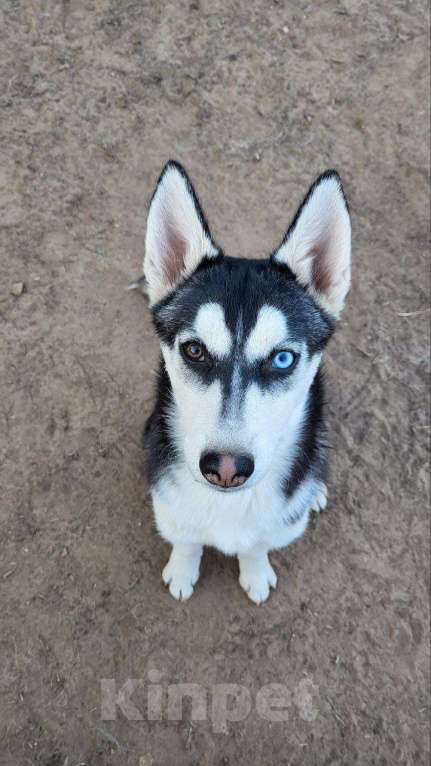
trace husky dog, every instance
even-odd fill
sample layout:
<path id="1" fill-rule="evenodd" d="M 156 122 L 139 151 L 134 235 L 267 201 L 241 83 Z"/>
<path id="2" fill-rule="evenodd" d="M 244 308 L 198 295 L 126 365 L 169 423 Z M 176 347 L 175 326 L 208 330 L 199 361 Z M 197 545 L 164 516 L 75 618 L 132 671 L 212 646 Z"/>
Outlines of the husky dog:
<path id="1" fill-rule="evenodd" d="M 266 260 L 226 257 L 213 238 L 189 178 L 178 163 L 170 160 L 162 172 L 150 204 L 147 226 L 144 272 L 155 327 L 162 348 L 155 406 L 145 428 L 150 486 L 158 531 L 173 547 L 162 577 L 175 599 L 189 599 L 198 578 L 203 546 L 213 546 L 227 555 L 238 555 L 241 586 L 256 605 L 265 601 L 278 580 L 268 558 L 269 551 L 287 546 L 304 533 L 311 511 L 326 507 L 326 441 L 323 414 L 323 385 L 320 364 L 323 351 L 332 334 L 350 286 L 351 230 L 348 207 L 337 172 L 325 171 L 311 187 L 280 244 Z"/>

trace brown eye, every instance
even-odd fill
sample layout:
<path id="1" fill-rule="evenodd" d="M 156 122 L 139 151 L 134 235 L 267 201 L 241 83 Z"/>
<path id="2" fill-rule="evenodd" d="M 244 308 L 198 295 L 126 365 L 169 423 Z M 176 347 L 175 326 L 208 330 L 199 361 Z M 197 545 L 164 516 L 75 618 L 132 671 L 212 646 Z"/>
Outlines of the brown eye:
<path id="1" fill-rule="evenodd" d="M 190 341 L 182 345 L 182 349 L 185 356 L 192 361 L 197 362 L 201 362 L 205 361 L 206 357 L 206 350 L 203 344 L 196 341 Z"/>

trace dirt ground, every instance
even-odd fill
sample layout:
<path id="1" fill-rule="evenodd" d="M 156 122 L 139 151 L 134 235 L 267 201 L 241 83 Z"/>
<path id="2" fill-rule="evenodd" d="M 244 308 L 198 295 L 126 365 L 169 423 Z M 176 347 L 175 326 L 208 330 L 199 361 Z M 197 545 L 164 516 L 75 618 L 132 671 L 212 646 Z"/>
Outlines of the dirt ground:
<path id="1" fill-rule="evenodd" d="M 428 764 L 428 406 L 428 140 L 427 4 L 422 0 L 333 0 L 323 3 L 265 0 L 165 2 L 142 0 L 0 0 L 0 185 L 1 297 L 0 762 L 1 766 L 275 766 Z M 260 609 L 250 604 L 237 583 L 237 562 L 207 551 L 201 581 L 189 603 L 175 603 L 160 582 L 169 548 L 155 533 L 142 467 L 141 429 L 150 409 L 158 349 L 144 298 L 123 288 L 140 273 L 147 204 L 161 166 L 170 156 L 182 161 L 194 179 L 218 241 L 233 255 L 263 256 L 279 241 L 307 186 L 327 166 L 340 170 L 352 208 L 354 235 L 354 282 L 348 306 L 327 356 L 329 410 L 333 445 L 329 510 L 314 520 L 303 541 L 271 557 L 280 577 L 277 591 Z M 181 721 L 167 720 L 168 685 L 194 682 L 209 700 L 203 721 L 188 703 Z M 271 683 L 283 684 L 286 721 L 267 721 L 256 707 L 256 696 Z M 213 703 L 223 683 L 240 685 L 248 701 L 245 710 L 230 696 L 227 727 L 220 726 Z M 129 703 L 125 687 L 123 708 L 108 708 L 107 683 L 120 690 L 127 679 L 140 679 Z M 163 698 L 162 720 L 148 720 L 148 689 L 158 684 Z M 21 296 L 10 292 L 19 281 L 26 286 Z M 143 720 L 129 720 L 132 702 Z"/>

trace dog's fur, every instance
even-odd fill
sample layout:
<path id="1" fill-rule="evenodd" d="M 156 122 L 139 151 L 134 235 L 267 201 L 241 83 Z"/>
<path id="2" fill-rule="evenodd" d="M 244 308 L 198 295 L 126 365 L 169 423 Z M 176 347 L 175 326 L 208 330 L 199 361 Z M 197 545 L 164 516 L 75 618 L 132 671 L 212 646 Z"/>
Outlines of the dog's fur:
<path id="1" fill-rule="evenodd" d="M 144 267 L 154 324 L 162 347 L 155 408 L 145 429 L 150 484 L 157 526 L 161 535 L 174 546 L 162 577 L 175 598 L 188 599 L 198 578 L 202 547 L 208 545 L 239 558 L 240 584 L 255 603 L 265 602 L 277 578 L 269 562 L 268 551 L 285 546 L 303 534 L 311 511 L 326 506 L 326 441 L 323 414 L 323 384 L 320 366 L 322 353 L 331 335 L 350 286 L 350 218 L 340 179 L 335 171 L 327 171 L 313 184 L 280 245 L 267 260 L 236 259 L 225 256 L 213 240 L 195 192 L 183 168 L 171 160 L 163 170 L 152 198 L 148 218 Z M 255 471 L 242 485 L 228 488 L 212 485 L 200 470 L 200 457 L 209 451 L 252 457 Z M 295 361 L 288 370 L 274 369 L 274 354 L 287 349 Z M 205 351 L 204 361 L 192 361 L 184 354 L 184 343 L 198 343 Z"/>

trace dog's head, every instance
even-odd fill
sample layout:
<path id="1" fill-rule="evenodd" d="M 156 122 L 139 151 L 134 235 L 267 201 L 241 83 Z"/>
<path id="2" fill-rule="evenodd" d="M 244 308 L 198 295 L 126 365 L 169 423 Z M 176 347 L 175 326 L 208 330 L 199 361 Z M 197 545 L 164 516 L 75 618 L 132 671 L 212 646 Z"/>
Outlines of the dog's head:
<path id="1" fill-rule="evenodd" d="M 193 477 L 224 491 L 258 483 L 271 468 L 286 460 L 286 446 L 297 442 L 308 394 L 319 366 L 322 352 L 333 331 L 350 286 L 350 219 L 340 180 L 336 172 L 330 171 L 320 176 L 310 189 L 279 247 L 265 260 L 227 258 L 214 242 L 194 190 L 183 168 L 170 161 L 162 172 L 151 202 L 148 218 L 144 267 L 155 324 L 173 392 L 175 410 L 172 414 L 172 431 L 177 447 Z"/>

